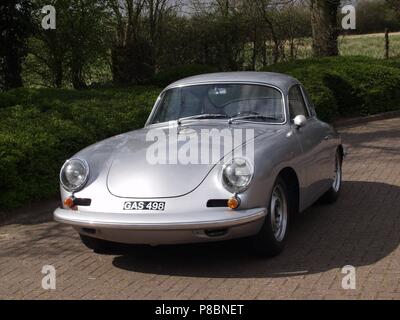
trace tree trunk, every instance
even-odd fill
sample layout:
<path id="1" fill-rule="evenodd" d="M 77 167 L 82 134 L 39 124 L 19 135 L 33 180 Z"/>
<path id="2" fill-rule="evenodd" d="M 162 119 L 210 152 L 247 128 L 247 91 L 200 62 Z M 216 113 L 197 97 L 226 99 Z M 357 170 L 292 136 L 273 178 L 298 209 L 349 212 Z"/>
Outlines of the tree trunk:
<path id="1" fill-rule="evenodd" d="M 14 55 L 9 54 L 4 57 L 2 68 L 3 69 L 2 73 L 4 74 L 4 89 L 7 90 L 14 88 L 22 87 L 21 68 L 21 60 L 19 55 L 17 54 L 12 54 Z"/>
<path id="2" fill-rule="evenodd" d="M 54 62 L 53 71 L 52 69 L 53 75 L 53 84 L 56 88 L 60 88 L 62 87 L 63 77 L 63 69 L 62 60 L 57 60 Z"/>
<path id="3" fill-rule="evenodd" d="M 252 67 L 251 67 L 253 71 L 256 70 L 257 58 L 258 49 L 257 32 L 257 26 L 255 26 L 254 29 L 253 47 L 252 60 Z"/>
<path id="4" fill-rule="evenodd" d="M 268 26 L 271 33 L 271 36 L 273 44 L 272 50 L 273 58 L 273 63 L 276 64 L 279 60 L 280 55 L 279 52 L 279 40 L 276 34 L 274 26 L 270 19 L 267 16 L 267 14 L 264 14 L 264 19 Z"/>
<path id="5" fill-rule="evenodd" d="M 295 58 L 295 45 L 294 40 L 295 42 L 294 38 L 291 38 L 290 41 L 290 58 L 291 60 L 295 60 L 296 56 Z"/>
<path id="6" fill-rule="evenodd" d="M 313 41 L 312 45 L 313 55 L 317 57 L 336 56 L 339 54 L 337 37 L 339 32 L 337 20 L 338 16 L 338 9 L 340 4 L 340 0 L 310 0 L 311 9 L 311 18 Z"/>
<path id="7" fill-rule="evenodd" d="M 263 67 L 266 67 L 268 64 L 267 49 L 267 44 L 266 46 L 267 39 L 266 41 L 265 37 L 262 37 L 262 61 Z"/>
<path id="8" fill-rule="evenodd" d="M 82 65 L 78 62 L 72 61 L 71 72 L 71 77 L 73 88 L 79 90 L 84 89 L 87 87 L 85 82 L 83 78 L 82 67 Z"/>

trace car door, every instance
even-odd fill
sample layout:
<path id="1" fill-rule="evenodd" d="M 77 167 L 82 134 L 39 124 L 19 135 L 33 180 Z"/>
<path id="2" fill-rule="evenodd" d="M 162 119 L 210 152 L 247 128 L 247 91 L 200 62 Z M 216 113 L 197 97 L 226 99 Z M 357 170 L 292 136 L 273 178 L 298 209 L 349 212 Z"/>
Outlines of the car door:
<path id="1" fill-rule="evenodd" d="M 335 163 L 335 159 L 337 144 L 335 137 L 337 135 L 334 129 L 328 124 L 318 119 L 314 106 L 307 92 L 303 86 L 301 86 L 302 91 L 304 99 L 312 118 L 314 119 L 315 126 L 319 133 L 320 138 L 322 141 L 320 156 L 321 160 L 320 165 L 320 175 L 319 179 L 321 179 L 322 190 L 327 190 L 330 188 L 334 174 Z"/>
<path id="2" fill-rule="evenodd" d="M 302 148 L 302 154 L 299 159 L 298 164 L 303 172 L 305 172 L 306 181 L 303 181 L 303 191 L 301 197 L 301 207 L 305 208 L 312 204 L 315 200 L 321 196 L 325 187 L 325 183 L 323 177 L 325 176 L 326 166 L 323 153 L 325 136 L 319 122 L 309 109 L 306 103 L 301 86 L 299 85 L 293 85 L 289 91 L 289 109 L 290 119 L 295 133 Z M 297 115 L 302 115 L 306 117 L 307 121 L 306 125 L 298 129 L 294 128 L 293 120 Z"/>

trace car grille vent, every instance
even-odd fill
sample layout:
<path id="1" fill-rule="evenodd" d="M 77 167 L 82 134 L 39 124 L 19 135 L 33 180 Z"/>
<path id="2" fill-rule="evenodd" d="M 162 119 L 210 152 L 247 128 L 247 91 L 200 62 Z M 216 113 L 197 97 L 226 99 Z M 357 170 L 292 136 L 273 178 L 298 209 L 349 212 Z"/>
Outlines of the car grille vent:
<path id="1" fill-rule="evenodd" d="M 223 208 L 228 207 L 228 200 L 226 199 L 215 199 L 213 200 L 209 200 L 207 203 L 207 207 L 210 208 Z"/>

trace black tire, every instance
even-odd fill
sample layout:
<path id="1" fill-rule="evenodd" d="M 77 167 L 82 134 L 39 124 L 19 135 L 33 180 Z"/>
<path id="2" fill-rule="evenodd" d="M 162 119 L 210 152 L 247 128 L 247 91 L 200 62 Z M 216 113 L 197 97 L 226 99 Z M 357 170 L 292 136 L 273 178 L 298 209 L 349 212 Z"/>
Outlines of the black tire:
<path id="1" fill-rule="evenodd" d="M 338 150 L 336 154 L 335 161 L 335 178 L 331 187 L 320 199 L 322 203 L 326 204 L 330 204 L 335 203 L 338 199 L 340 195 L 342 184 L 342 168 L 343 158 L 341 152 Z"/>
<path id="2" fill-rule="evenodd" d="M 114 243 L 107 241 L 95 238 L 80 234 L 80 237 L 83 244 L 88 248 L 92 250 L 96 253 L 107 253 L 111 252 L 116 248 Z"/>
<path id="3" fill-rule="evenodd" d="M 288 190 L 285 181 L 280 177 L 278 177 L 273 187 L 271 195 L 268 204 L 268 213 L 264 221 L 264 223 L 259 233 L 251 239 L 254 251 L 258 256 L 265 257 L 273 257 L 279 255 L 283 251 L 286 244 L 289 226 L 291 207 L 288 195 Z M 278 190 L 285 199 L 284 207 L 285 205 L 286 215 L 286 222 L 281 233 L 277 234 L 276 226 L 273 222 L 272 210 L 280 210 L 275 206 L 272 208 L 274 201 L 277 206 L 275 190 Z"/>

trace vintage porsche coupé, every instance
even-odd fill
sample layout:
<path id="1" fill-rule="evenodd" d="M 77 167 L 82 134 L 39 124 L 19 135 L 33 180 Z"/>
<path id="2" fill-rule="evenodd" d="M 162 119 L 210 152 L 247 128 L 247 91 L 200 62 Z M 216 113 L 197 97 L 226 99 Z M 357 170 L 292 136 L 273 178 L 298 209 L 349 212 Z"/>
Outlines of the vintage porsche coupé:
<path id="1" fill-rule="evenodd" d="M 116 136 L 88 147 L 65 162 L 60 173 L 62 206 L 54 211 L 55 220 L 72 226 L 76 229 L 85 245 L 97 252 L 114 243 L 160 245 L 218 241 L 239 238 L 247 238 L 256 252 L 265 256 L 277 255 L 284 249 L 291 218 L 306 209 L 319 199 L 332 204 L 338 197 L 341 189 L 344 152 L 340 136 L 332 126 L 318 119 L 313 105 L 305 89 L 299 81 L 287 75 L 261 72 L 233 72 L 201 75 L 180 80 L 168 86 L 159 96 L 144 128 Z M 190 144 L 198 156 L 222 150 L 221 157 L 214 161 L 196 162 L 163 159 L 158 162 L 149 158 L 149 152 L 156 142 L 165 144 L 158 152 L 168 150 L 168 154 L 188 144 L 188 139 L 206 132 L 216 135 L 246 131 L 239 142 L 225 149 L 226 140 L 220 139 L 206 143 L 201 139 L 192 139 Z M 250 152 L 244 155 L 243 148 L 248 146 Z"/>

